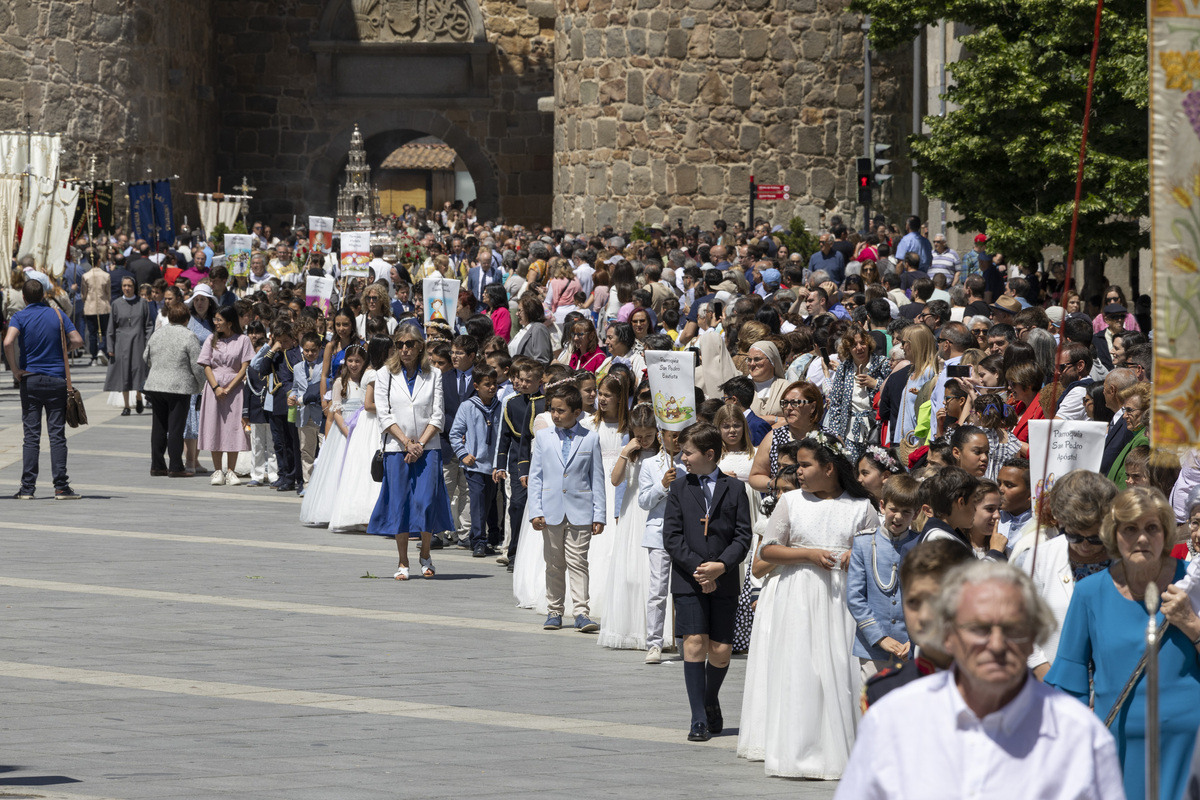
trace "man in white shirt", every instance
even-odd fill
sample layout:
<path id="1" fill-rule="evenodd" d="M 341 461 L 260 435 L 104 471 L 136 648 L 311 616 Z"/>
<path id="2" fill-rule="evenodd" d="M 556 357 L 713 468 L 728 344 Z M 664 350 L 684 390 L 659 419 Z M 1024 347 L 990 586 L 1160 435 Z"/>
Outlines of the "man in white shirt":
<path id="1" fill-rule="evenodd" d="M 1047 640 L 1054 618 L 1025 573 L 1007 564 L 978 560 L 954 569 L 947 577 L 935 605 L 937 636 L 954 659 L 954 666 L 896 689 L 871 706 L 859 725 L 854 747 L 834 800 L 958 800 L 963 797 L 984 800 L 1082 798 L 1125 800 L 1123 781 L 1113 736 L 1087 706 L 1034 678 L 1026 664 L 1034 643 Z"/>
<path id="2" fill-rule="evenodd" d="M 594 269 L 585 256 L 585 248 L 580 247 L 576 248 L 572 256 L 572 265 L 576 279 L 579 281 L 581 289 L 586 295 L 591 296 L 594 286 L 593 276 L 594 274 Z"/>
<path id="3" fill-rule="evenodd" d="M 948 244 L 944 234 L 938 233 L 932 239 L 933 252 L 929 272 L 931 278 L 938 274 L 946 275 L 947 286 L 952 286 L 958 283 L 961 260 L 959 256 Z"/>

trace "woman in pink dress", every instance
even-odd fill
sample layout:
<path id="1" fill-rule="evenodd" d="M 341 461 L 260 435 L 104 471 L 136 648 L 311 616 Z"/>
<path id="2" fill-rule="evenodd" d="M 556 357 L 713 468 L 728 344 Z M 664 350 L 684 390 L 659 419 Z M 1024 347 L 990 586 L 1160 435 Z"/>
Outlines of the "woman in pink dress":
<path id="1" fill-rule="evenodd" d="M 204 341 L 198 362 L 204 369 L 206 380 L 203 390 L 199 420 L 198 449 L 211 451 L 214 469 L 212 485 L 236 485 L 241 483 L 234 471 L 238 453 L 249 449 L 249 442 L 242 418 L 243 398 L 242 384 L 254 352 L 248 337 L 243 335 L 237 312 L 231 305 L 217 310 L 214 319 L 215 332 Z M 222 456 L 225 456 L 225 470 L 222 465 Z"/>

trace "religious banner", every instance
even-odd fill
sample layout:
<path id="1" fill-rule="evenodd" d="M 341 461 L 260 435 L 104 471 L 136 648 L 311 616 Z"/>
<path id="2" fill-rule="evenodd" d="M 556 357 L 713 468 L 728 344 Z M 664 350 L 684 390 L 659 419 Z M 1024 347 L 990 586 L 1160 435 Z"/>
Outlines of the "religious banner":
<path id="1" fill-rule="evenodd" d="M 346 277 L 366 277 L 369 273 L 368 265 L 372 259 L 370 248 L 370 232 L 364 231 L 345 231 L 340 235 L 341 253 L 341 274 Z M 376 275 L 376 279 L 383 277 Z"/>
<path id="2" fill-rule="evenodd" d="M 1153 447 L 1200 446 L 1200 3 L 1195 0 L 1163 0 L 1149 4 L 1151 139 L 1150 180 L 1152 228 L 1154 320 L 1154 402 L 1151 433 Z"/>
<path id="3" fill-rule="evenodd" d="M 448 279 L 440 275 L 436 275 L 422 280 L 424 317 L 426 324 L 436 321 L 440 321 L 452 327 L 457 309 L 457 301 L 461 282 L 456 280 Z"/>
<path id="4" fill-rule="evenodd" d="M 313 260 L 320 263 L 326 253 L 332 249 L 333 228 L 334 220 L 330 217 L 309 216 L 309 251 Z"/>
<path id="5" fill-rule="evenodd" d="M 1108 425 L 1103 422 L 1056 420 L 1036 420 L 1029 422 L 1029 445 L 1030 485 L 1035 505 L 1053 486 L 1055 480 L 1070 472 L 1079 469 L 1098 472 L 1101 465 Z"/>
<path id="6" fill-rule="evenodd" d="M 155 181 L 152 183 L 154 211 L 154 231 L 152 240 L 166 246 L 174 246 L 175 232 L 173 218 L 173 209 L 170 180 L 164 179 Z"/>
<path id="7" fill-rule="evenodd" d="M 88 236 L 90 232 L 98 236 L 103 232 L 111 232 L 113 225 L 113 182 L 97 182 L 91 192 L 81 189 L 80 199 L 72 226 L 72 241 L 78 241 L 80 237 Z"/>
<path id="8" fill-rule="evenodd" d="M 28 255 L 33 256 L 36 268 L 57 279 L 63 274 L 71 229 L 71 225 L 79 195 L 78 184 L 51 181 L 40 179 L 32 182 L 36 191 L 32 198 L 29 212 L 18 252 L 18 259 Z"/>
<path id="9" fill-rule="evenodd" d="M 308 275 L 306 279 L 306 305 L 311 306 L 315 305 L 325 312 L 329 312 L 330 302 L 333 294 L 335 282 L 332 277 L 316 276 Z"/>
<path id="10" fill-rule="evenodd" d="M 130 183 L 128 189 L 130 213 L 130 224 L 134 238 L 150 242 L 154 240 L 154 207 L 152 195 L 152 185 L 146 182 Z"/>
<path id="11" fill-rule="evenodd" d="M 224 246 L 227 268 L 231 276 L 236 277 L 246 276 L 249 272 L 249 261 L 252 247 L 250 234 L 232 234 L 226 233 L 224 237 Z"/>
<path id="12" fill-rule="evenodd" d="M 672 352 L 658 351 L 646 351 L 645 358 L 654 412 L 660 428 L 665 430 L 680 431 L 698 421 L 695 406 L 696 391 L 694 374 L 695 370 L 695 357 L 691 351 Z"/>
<path id="13" fill-rule="evenodd" d="M 5 177 L 0 176 L 0 253 L 12 253 L 14 248 L 16 236 L 16 225 L 20 203 L 22 182 L 20 178 L 11 176 Z M 8 288 L 11 284 L 11 270 L 0 269 L 0 288 Z"/>

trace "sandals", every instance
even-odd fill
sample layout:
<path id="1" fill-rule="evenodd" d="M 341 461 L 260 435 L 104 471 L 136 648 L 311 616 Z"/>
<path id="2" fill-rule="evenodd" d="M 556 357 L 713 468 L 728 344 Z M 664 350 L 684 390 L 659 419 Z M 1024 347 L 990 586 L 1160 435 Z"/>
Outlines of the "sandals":
<path id="1" fill-rule="evenodd" d="M 432 562 L 431 558 L 420 558 L 420 563 L 422 567 L 422 573 L 424 578 L 431 578 L 435 576 L 436 572 Z"/>
<path id="2" fill-rule="evenodd" d="M 394 579 L 398 581 L 405 581 L 409 580 L 409 572 L 408 567 L 399 567 L 397 572 L 394 575 Z"/>

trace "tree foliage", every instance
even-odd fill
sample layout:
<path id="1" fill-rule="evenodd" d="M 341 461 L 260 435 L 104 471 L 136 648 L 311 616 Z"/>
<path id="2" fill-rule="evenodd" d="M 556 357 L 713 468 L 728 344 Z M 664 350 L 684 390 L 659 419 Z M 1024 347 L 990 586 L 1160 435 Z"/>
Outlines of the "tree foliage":
<path id="1" fill-rule="evenodd" d="M 790 221 L 787 229 L 779 232 L 775 235 L 790 253 L 800 253 L 805 264 L 813 253 L 820 248 L 818 237 L 808 231 L 803 220 L 798 217 L 794 217 Z"/>
<path id="2" fill-rule="evenodd" d="M 909 144 L 928 193 L 951 204 L 963 219 L 955 225 L 963 230 L 986 230 L 1000 252 L 1026 259 L 1035 258 L 1046 244 L 1068 245 L 1096 6 L 1094 0 L 854 0 L 853 8 L 872 16 L 871 41 L 881 51 L 911 43 L 917 26 L 936 24 L 942 19 L 972 26 L 973 32 L 962 37 L 963 58 L 949 65 L 947 100 L 952 110 L 944 117 L 925 117 L 930 134 L 910 136 Z M 1149 214 L 1147 29 L 1145 1 L 1107 0 L 1103 11 L 1076 250 L 1079 255 L 1119 255 L 1147 245 L 1148 237 L 1139 227 L 1139 218 Z"/>

